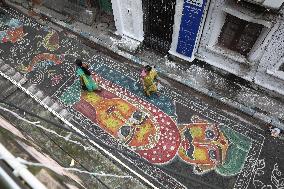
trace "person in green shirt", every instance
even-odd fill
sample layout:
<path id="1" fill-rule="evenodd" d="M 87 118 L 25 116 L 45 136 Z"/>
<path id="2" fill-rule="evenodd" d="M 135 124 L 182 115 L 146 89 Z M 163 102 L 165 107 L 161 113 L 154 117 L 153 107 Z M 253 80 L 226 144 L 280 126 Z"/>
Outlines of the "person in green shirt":
<path id="1" fill-rule="evenodd" d="M 76 74 L 80 79 L 81 85 L 83 90 L 86 90 L 90 92 L 98 90 L 101 90 L 99 86 L 94 80 L 91 75 L 91 73 L 88 68 L 88 65 L 82 63 L 82 60 L 78 59 L 76 59 L 75 63 L 77 67 Z"/>

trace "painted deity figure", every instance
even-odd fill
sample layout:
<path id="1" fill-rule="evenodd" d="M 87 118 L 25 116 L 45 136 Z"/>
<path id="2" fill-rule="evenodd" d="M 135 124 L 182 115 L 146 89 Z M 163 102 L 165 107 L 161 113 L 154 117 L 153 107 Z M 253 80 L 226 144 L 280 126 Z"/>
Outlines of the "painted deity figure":
<path id="1" fill-rule="evenodd" d="M 182 125 L 180 131 L 182 139 L 181 144 L 179 151 L 179 155 L 183 161 L 195 165 L 195 170 L 200 173 L 206 172 L 209 170 L 213 169 L 217 166 L 223 163 L 226 158 L 229 142 L 224 135 L 215 124 L 208 123 L 207 121 L 203 120 L 196 116 L 192 117 L 192 123 L 186 125 Z"/>
<path id="2" fill-rule="evenodd" d="M 122 88 L 95 75 L 95 80 L 98 81 L 105 90 L 97 93 L 91 93 L 85 91 L 81 93 L 80 101 L 75 104 L 75 108 L 100 126 L 105 131 L 131 148 L 136 151 L 142 156 L 151 162 L 159 164 L 167 163 L 175 157 L 180 143 L 180 136 L 176 125 L 172 119 L 160 110 L 151 104 L 144 102 L 128 92 L 123 90 Z M 140 104 L 136 103 L 140 100 Z M 167 153 L 164 152 L 168 149 Z"/>
<path id="3" fill-rule="evenodd" d="M 83 91 L 78 87 L 76 98 L 72 100 L 68 99 L 74 97 L 75 85 L 70 87 L 67 92 L 62 95 L 61 100 L 72 103 L 73 107 L 91 120 L 109 134 L 131 148 L 150 162 L 156 164 L 167 164 L 180 158 L 184 162 L 193 166 L 193 171 L 197 174 L 203 174 L 213 170 L 222 175 L 229 176 L 238 174 L 241 170 L 243 166 L 252 143 L 245 137 L 239 134 L 233 130 L 223 125 L 219 125 L 211 123 L 196 116 L 192 116 L 191 122 L 187 124 L 177 124 L 171 117 L 149 102 L 141 99 L 124 88 L 117 85 L 95 74 L 94 79 L 99 82 L 104 90 L 98 93 Z"/>

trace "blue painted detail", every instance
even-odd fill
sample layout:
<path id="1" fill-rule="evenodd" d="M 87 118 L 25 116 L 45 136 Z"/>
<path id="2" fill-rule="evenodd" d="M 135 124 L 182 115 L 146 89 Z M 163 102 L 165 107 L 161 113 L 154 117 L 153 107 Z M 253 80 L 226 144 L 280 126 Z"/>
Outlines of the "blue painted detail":
<path id="1" fill-rule="evenodd" d="M 176 51 L 177 52 L 183 55 L 191 58 L 193 55 L 196 41 L 202 20 L 203 15 L 205 7 L 206 7 L 207 0 L 184 0 L 183 11 L 180 28 L 179 34 L 178 43 Z"/>
<path id="2" fill-rule="evenodd" d="M 12 18 L 12 20 L 11 18 L 7 24 L 9 27 L 15 28 L 19 27 L 23 25 L 20 20 Z"/>

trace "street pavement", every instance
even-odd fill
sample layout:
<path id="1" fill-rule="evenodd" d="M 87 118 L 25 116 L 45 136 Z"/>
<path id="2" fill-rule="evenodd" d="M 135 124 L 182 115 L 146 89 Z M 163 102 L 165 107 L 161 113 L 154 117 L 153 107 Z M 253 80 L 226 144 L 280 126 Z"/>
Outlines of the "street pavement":
<path id="1" fill-rule="evenodd" d="M 139 70 L 133 66 L 113 59 L 108 56 L 83 44 L 79 38 L 63 30 L 58 31 L 48 25 L 42 25 L 12 9 L 0 17 L 0 58 L 23 74 L 42 91 L 70 111 L 74 116 L 72 122 L 77 124 L 77 128 L 111 151 L 119 160 L 130 166 L 132 170 L 148 180 L 156 186 L 162 188 L 223 188 L 227 189 L 280 188 L 284 187 L 283 176 L 284 141 L 270 137 L 265 128 L 257 122 L 246 122 L 243 118 L 230 115 L 227 108 L 223 107 L 221 103 L 212 100 L 208 97 L 195 96 L 189 89 L 172 81 L 163 79 L 160 96 L 145 97 L 139 83 Z M 81 90 L 79 81 L 75 74 L 76 68 L 73 61 L 79 57 L 86 63 L 90 65 L 94 78 L 104 90 L 90 93 Z"/>

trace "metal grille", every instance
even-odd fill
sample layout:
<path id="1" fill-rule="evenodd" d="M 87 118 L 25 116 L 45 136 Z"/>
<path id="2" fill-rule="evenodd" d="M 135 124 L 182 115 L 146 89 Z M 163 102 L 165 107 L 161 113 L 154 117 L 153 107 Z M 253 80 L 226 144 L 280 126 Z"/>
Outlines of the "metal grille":
<path id="1" fill-rule="evenodd" d="M 172 39 L 173 28 L 175 9 L 176 0 L 143 0 L 144 23 L 144 44 L 162 53 L 166 53 L 169 51 Z"/>

